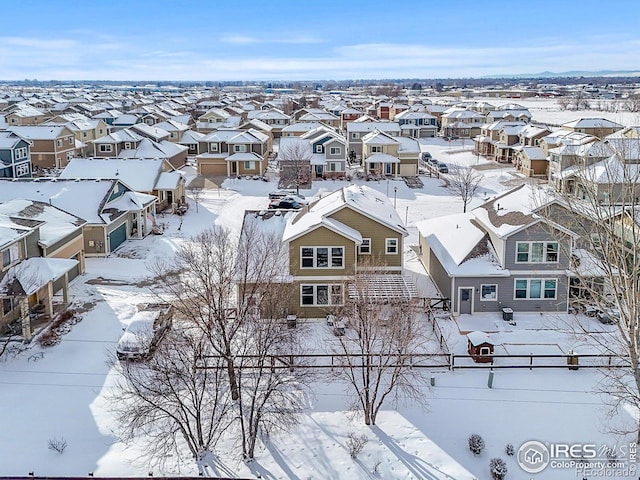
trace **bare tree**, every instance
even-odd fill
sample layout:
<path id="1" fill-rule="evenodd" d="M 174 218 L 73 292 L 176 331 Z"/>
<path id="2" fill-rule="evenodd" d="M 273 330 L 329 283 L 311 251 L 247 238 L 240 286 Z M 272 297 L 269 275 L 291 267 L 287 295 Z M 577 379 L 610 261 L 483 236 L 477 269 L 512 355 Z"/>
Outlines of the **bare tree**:
<path id="1" fill-rule="evenodd" d="M 417 318 L 415 306 L 404 296 L 381 298 L 378 285 L 383 274 L 374 274 L 364 269 L 355 275 L 349 286 L 350 300 L 345 310 L 338 313 L 336 317 L 348 318 L 349 325 L 344 335 L 339 335 L 333 352 L 337 358 L 338 365 L 334 372 L 336 377 L 346 382 L 354 400 L 353 408 L 362 411 L 366 425 L 375 425 L 378 412 L 384 403 L 391 398 L 397 401 L 402 397 L 420 403 L 425 403 L 422 387 L 426 384 L 421 369 L 411 368 L 413 354 L 425 353 L 427 344 L 422 321 Z"/>
<path id="2" fill-rule="evenodd" d="M 462 200 L 463 204 L 463 212 L 466 212 L 467 207 L 480 187 L 482 180 L 482 176 L 471 168 L 463 167 L 456 167 L 449 176 L 449 180 L 448 189 Z"/>
<path id="3" fill-rule="evenodd" d="M 211 352 L 211 343 L 195 328 L 169 330 L 152 356 L 142 363 L 129 361 L 114 361 L 121 374 L 121 379 L 113 390 L 108 403 L 119 424 L 118 435 L 123 442 L 143 441 L 146 447 L 144 456 L 152 464 L 162 465 L 168 454 L 174 452 L 182 441 L 186 444 L 194 458 L 199 458 L 206 452 L 212 452 L 224 433 L 233 422 L 232 405 L 223 368 L 198 369 L 203 357 Z"/>
<path id="4" fill-rule="evenodd" d="M 542 210 L 543 215 L 573 231 L 576 239 L 571 252 L 566 252 L 573 260 L 572 278 L 570 288 L 570 299 L 576 307 L 583 310 L 588 307 L 597 313 L 604 322 L 615 322 L 617 328 L 609 335 L 600 336 L 600 341 L 603 351 L 619 356 L 618 362 L 625 368 L 606 370 L 602 388 L 610 402 L 613 416 L 627 403 L 640 410 L 640 194 L 640 149 L 638 140 L 609 138 L 603 147 L 609 149 L 610 156 L 592 165 L 579 166 L 572 181 L 572 188 L 558 195 L 558 201 L 550 203 Z M 633 430 L 640 442 L 640 424 Z"/>
<path id="5" fill-rule="evenodd" d="M 301 185 L 306 185 L 310 179 L 310 162 L 312 157 L 312 153 L 310 145 L 299 139 L 295 139 L 294 141 L 288 142 L 284 145 L 281 144 L 278 156 L 280 167 L 281 181 L 286 188 L 295 187 L 298 194 Z"/>
<path id="6" fill-rule="evenodd" d="M 204 188 L 199 185 L 196 185 L 192 182 L 187 189 L 195 204 L 197 213 L 199 210 L 199 205 L 201 200 L 204 193 Z"/>

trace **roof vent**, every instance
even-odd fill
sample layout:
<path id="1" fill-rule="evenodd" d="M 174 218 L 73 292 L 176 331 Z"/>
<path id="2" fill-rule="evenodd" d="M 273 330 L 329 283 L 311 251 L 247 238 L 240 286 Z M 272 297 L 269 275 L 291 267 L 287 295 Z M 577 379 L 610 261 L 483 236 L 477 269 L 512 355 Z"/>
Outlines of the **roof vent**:
<path id="1" fill-rule="evenodd" d="M 76 182 L 80 182 L 80 178 L 75 178 L 74 181 Z"/>

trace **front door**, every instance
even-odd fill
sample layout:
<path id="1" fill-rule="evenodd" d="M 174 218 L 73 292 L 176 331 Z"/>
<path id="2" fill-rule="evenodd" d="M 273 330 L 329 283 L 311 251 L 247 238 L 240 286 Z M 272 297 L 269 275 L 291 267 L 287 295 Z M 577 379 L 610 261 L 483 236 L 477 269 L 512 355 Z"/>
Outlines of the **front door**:
<path id="1" fill-rule="evenodd" d="M 231 168 L 232 174 L 237 174 L 238 172 L 237 166 L 237 162 L 231 162 Z"/>
<path id="2" fill-rule="evenodd" d="M 472 308 L 473 288 L 459 288 L 459 314 L 472 314 Z"/>
<path id="3" fill-rule="evenodd" d="M 317 178 L 322 177 L 323 173 L 323 166 L 321 165 L 316 165 L 315 168 L 315 173 Z"/>

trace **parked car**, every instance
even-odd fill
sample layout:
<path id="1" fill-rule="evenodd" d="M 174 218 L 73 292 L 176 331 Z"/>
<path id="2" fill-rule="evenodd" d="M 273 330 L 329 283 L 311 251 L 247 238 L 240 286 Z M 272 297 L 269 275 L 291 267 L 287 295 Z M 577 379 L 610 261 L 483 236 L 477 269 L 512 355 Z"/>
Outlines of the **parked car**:
<path id="1" fill-rule="evenodd" d="M 310 201 L 303 196 L 299 194 L 291 194 L 279 200 L 292 201 L 294 201 L 301 205 L 307 205 Z"/>
<path id="2" fill-rule="evenodd" d="M 427 160 L 429 164 L 434 165 L 432 166 L 437 166 L 439 162 L 438 160 L 432 157 Z"/>
<path id="3" fill-rule="evenodd" d="M 153 352 L 165 334 L 172 324 L 172 309 L 169 304 L 159 303 L 145 305 L 133 316 L 128 326 L 124 328 L 124 332 L 117 344 L 116 349 L 116 353 L 119 360 L 142 360 L 149 357 Z"/>
<path id="4" fill-rule="evenodd" d="M 295 190 L 292 190 L 283 189 L 279 190 L 273 191 L 268 194 L 269 199 L 275 200 L 276 199 L 282 199 L 288 196 L 292 195 L 296 195 L 303 199 L 304 199 L 304 196 L 300 194 L 297 194 Z"/>
<path id="5" fill-rule="evenodd" d="M 449 173 L 449 172 L 447 164 L 443 163 L 444 162 L 439 162 L 437 166 L 439 172 L 442 173 Z"/>
<path id="6" fill-rule="evenodd" d="M 600 310 L 596 315 L 597 319 L 604 324 L 614 324 L 618 322 L 620 315 L 619 311 L 614 308 L 607 308 L 604 310 Z"/>
<path id="7" fill-rule="evenodd" d="M 423 152 L 421 158 L 423 160 L 427 161 L 432 157 L 430 153 L 431 152 Z"/>
<path id="8" fill-rule="evenodd" d="M 280 200 L 273 200 L 269 205 L 268 209 L 290 209 L 299 210 L 303 206 L 294 200 L 288 200 L 282 199 Z"/>

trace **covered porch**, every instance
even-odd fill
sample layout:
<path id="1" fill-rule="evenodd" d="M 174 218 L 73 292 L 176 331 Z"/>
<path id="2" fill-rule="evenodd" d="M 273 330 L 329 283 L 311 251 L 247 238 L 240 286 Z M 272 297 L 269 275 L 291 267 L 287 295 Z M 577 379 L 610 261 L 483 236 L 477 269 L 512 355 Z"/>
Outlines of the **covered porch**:
<path id="1" fill-rule="evenodd" d="M 380 153 L 375 153 L 365 159 L 365 172 L 368 174 L 390 176 L 396 176 L 400 175 L 400 159 L 390 154 Z"/>

